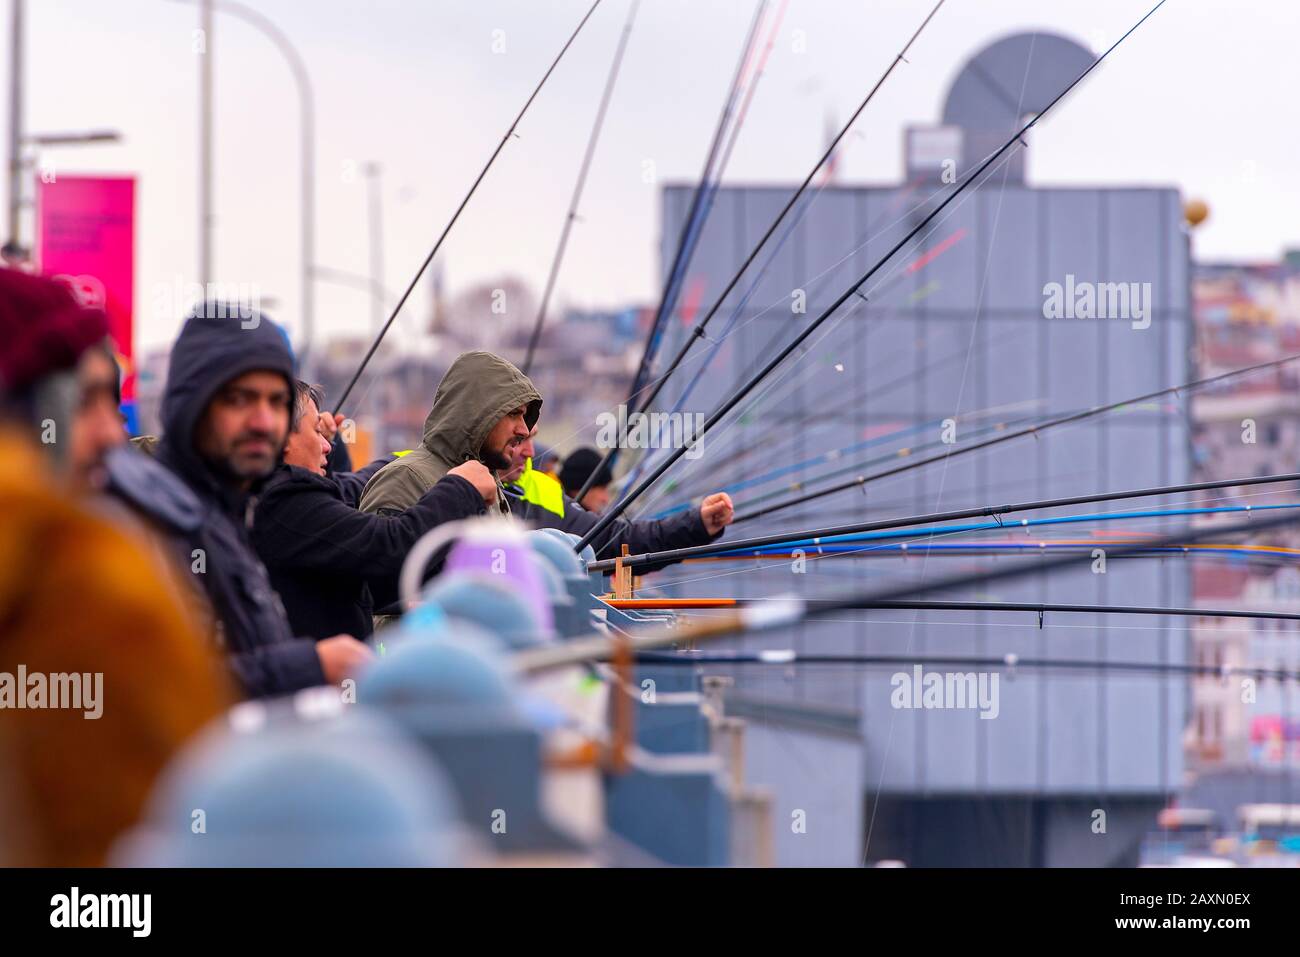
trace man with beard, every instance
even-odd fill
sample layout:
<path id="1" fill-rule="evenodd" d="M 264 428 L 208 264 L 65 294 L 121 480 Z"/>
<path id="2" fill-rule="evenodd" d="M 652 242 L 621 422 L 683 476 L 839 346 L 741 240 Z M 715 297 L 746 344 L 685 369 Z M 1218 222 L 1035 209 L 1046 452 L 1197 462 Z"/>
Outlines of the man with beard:
<path id="1" fill-rule="evenodd" d="M 542 398 L 528 378 L 511 363 L 491 353 L 476 351 L 461 354 L 452 364 L 437 389 L 420 446 L 385 466 L 368 482 L 360 502 L 360 510 L 389 516 L 405 511 L 455 467 L 470 461 L 478 461 L 495 473 L 511 469 L 514 461 L 514 448 L 528 438 L 539 417 Z M 507 515 L 511 510 L 503 492 L 497 496 L 496 509 Z"/>
<path id="2" fill-rule="evenodd" d="M 267 317 L 221 303 L 204 303 L 188 318 L 172 350 L 161 412 L 164 433 L 154 459 L 127 451 L 109 459 L 109 490 L 147 518 L 172 545 L 194 585 L 206 596 L 214 630 L 243 689 L 251 697 L 281 694 L 350 677 L 373 656 L 367 647 L 350 635 L 334 635 L 319 642 L 292 635 L 283 607 L 248 539 L 261 486 L 278 464 L 288 436 L 294 391 L 293 359 L 285 337 Z"/>
<path id="3" fill-rule="evenodd" d="M 487 352 L 469 352 L 457 357 L 440 384 L 426 422 L 422 446 L 387 465 L 370 480 L 361 499 L 361 510 L 396 515 L 414 503 L 454 466 L 471 459 L 480 461 L 497 475 L 499 483 L 503 476 L 518 476 L 533 452 L 532 442 L 543 399 L 526 376 L 506 360 Z M 625 543 L 636 553 L 703 544 L 715 540 L 732 520 L 733 508 L 729 495 L 719 493 L 706 497 L 700 507 L 663 521 L 615 522 L 593 543 L 598 557 L 614 557 Z M 502 485 L 498 508 L 533 524 L 583 534 L 595 524 L 598 518 L 561 493 L 548 496 L 546 503 L 534 502 Z M 396 598 L 394 589 L 372 581 L 377 608 Z M 554 488 L 559 493 L 558 482 L 545 475 Z"/>

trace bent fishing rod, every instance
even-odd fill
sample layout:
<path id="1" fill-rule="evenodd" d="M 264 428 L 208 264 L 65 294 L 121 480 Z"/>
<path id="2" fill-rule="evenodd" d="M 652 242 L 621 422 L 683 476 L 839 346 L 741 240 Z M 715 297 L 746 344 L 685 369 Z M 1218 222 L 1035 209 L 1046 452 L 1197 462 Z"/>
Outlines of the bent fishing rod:
<path id="1" fill-rule="evenodd" d="M 575 547 L 578 553 L 621 516 L 624 511 L 690 449 L 698 444 L 710 430 L 778 367 L 831 316 L 854 295 L 861 295 L 860 289 L 902 249 L 1001 157 L 1017 143 L 1070 92 L 1167 1 L 1160 0 L 1155 6 L 1085 69 L 1039 112 L 1033 116 L 950 192 L 947 197 L 925 216 L 861 277 L 713 412 L 695 436 L 692 444 L 683 443 L 647 476 L 606 510 L 600 518 Z"/>
<path id="2" fill-rule="evenodd" d="M 1280 366 L 1300 359 L 1300 353 L 1238 369 L 1101 406 L 1066 415 L 945 452 L 912 461 L 869 475 L 861 475 L 850 480 L 800 495 L 736 516 L 734 523 L 748 521 L 846 490 L 859 488 L 872 482 L 896 476 L 919 468 L 1006 442 L 1091 418 L 1167 395 L 1194 391 L 1202 387 L 1261 370 Z M 910 451 L 899 452 L 899 457 L 906 457 Z"/>
<path id="3" fill-rule="evenodd" d="M 872 99 L 900 62 L 905 62 L 905 55 L 946 0 L 939 0 L 899 53 L 869 91 L 799 186 L 790 197 L 711 306 L 692 329 L 665 371 L 654 383 L 648 396 L 635 404 L 635 408 L 642 411 L 650 407 L 667 381 L 682 364 L 695 341 L 704 337 L 705 329 L 788 214 L 833 154 Z M 579 502 L 590 489 L 595 477 L 603 471 L 602 466 L 612 470 L 619 449 L 615 446 L 607 451 L 601 465 L 595 468 L 576 497 Z M 641 373 L 638 369 L 638 377 L 634 381 L 633 399 L 635 397 Z"/>
<path id="4" fill-rule="evenodd" d="M 595 118 L 585 149 L 578 176 L 548 275 L 521 370 L 528 373 L 543 330 L 548 307 L 566 250 L 569 238 L 603 127 L 605 119 L 641 0 L 632 0 L 629 10 L 602 93 Z"/>
<path id="5" fill-rule="evenodd" d="M 930 582 L 906 583 L 883 589 L 859 590 L 813 602 L 791 596 L 748 606 L 713 617 L 694 620 L 641 634 L 579 638 L 563 643 L 516 652 L 511 659 L 512 667 L 521 672 L 536 672 L 590 661 L 605 660 L 627 651 L 632 653 L 788 627 L 846 610 L 860 610 L 867 604 L 925 598 L 936 593 L 949 592 L 1092 563 L 1092 555 L 1069 554 L 1043 560 L 1027 561 L 940 578 Z M 1189 528 L 1137 544 L 1107 549 L 1108 560 L 1134 557 L 1146 550 L 1187 546 L 1218 536 L 1251 535 L 1300 523 L 1300 514 L 1288 512 L 1269 517 L 1214 527 Z"/>
<path id="6" fill-rule="evenodd" d="M 617 562 L 633 568 L 648 564 L 732 553 L 741 558 L 750 550 L 778 545 L 825 544 L 840 536 L 912 527 L 969 518 L 990 518 L 996 521 L 1010 514 L 1127 499 L 1136 499 L 1228 488 L 1300 482 L 1300 472 L 1251 477 L 1245 477 L 1186 484 L 1143 488 L 926 513 L 896 518 L 844 524 L 798 531 L 789 531 L 731 541 L 632 555 L 616 559 L 597 560 L 586 565 L 589 572 L 610 572 Z"/>
<path id="7" fill-rule="evenodd" d="M 357 369 L 343 391 L 335 407 L 335 412 L 341 412 L 351 392 L 398 315 L 477 189 L 516 130 L 523 117 L 561 60 L 602 1 L 595 0 L 574 29 L 500 140 L 407 287 L 366 353 Z"/>

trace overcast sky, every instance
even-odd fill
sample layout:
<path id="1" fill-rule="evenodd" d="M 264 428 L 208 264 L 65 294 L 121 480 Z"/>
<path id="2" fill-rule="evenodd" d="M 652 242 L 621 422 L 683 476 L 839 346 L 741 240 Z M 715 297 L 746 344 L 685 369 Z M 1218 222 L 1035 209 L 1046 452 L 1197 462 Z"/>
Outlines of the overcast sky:
<path id="1" fill-rule="evenodd" d="M 317 117 L 317 262 L 363 274 L 368 268 L 365 186 L 358 165 L 373 160 L 383 164 L 385 283 L 403 289 L 511 119 L 591 0 L 254 0 L 254 5 L 293 39 L 313 79 Z M 1027 158 L 1029 180 L 1038 185 L 1169 184 L 1210 203 L 1211 217 L 1194 238 L 1201 258 L 1265 261 L 1300 243 L 1300 191 L 1292 179 L 1300 133 L 1293 106 L 1300 86 L 1300 4 L 1275 0 L 1171 0 L 1039 127 Z M 26 124 L 31 133 L 113 127 L 125 136 L 121 145 L 47 151 L 41 159 L 62 172 L 136 173 L 137 177 L 137 347 L 168 342 L 180 318 L 152 315 L 159 287 L 194 280 L 197 267 L 198 56 L 191 51 L 198 8 L 177 0 L 28 0 Z M 559 285 L 560 303 L 607 307 L 652 298 L 658 266 L 659 188 L 643 182 L 644 161 L 652 160 L 661 183 L 697 177 L 755 4 L 747 0 L 643 0 Z M 212 49 L 216 59 L 216 280 L 252 285 L 279 304 L 272 314 L 295 328 L 299 300 L 298 103 L 290 74 L 278 51 L 249 24 L 219 13 Z M 511 272 L 541 287 L 629 0 L 605 0 L 535 103 L 443 249 L 448 289 Z M 845 119 L 924 17 L 933 0 L 793 0 L 730 164 L 727 181 L 798 183 L 823 149 L 827 112 Z M 1107 46 L 1147 10 L 1145 0 L 949 0 L 864 115 L 840 163 L 841 182 L 891 183 L 901 178 L 903 127 L 937 121 L 948 85 L 967 58 L 995 38 L 1030 28 L 1060 32 L 1094 48 Z M 317 286 L 317 323 L 325 335 L 369 328 L 369 300 L 359 291 L 323 283 Z M 410 322 L 424 319 L 429 298 L 423 288 L 412 300 Z M 8 41 L 0 53 L 8 77 Z"/>

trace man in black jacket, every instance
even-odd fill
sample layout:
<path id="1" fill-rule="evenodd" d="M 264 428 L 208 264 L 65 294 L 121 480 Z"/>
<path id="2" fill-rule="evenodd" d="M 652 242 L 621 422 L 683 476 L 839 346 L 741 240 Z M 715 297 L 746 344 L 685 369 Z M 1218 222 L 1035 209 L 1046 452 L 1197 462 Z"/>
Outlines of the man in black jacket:
<path id="1" fill-rule="evenodd" d="M 320 395 L 304 382 L 297 384 L 293 424 L 281 464 L 263 488 L 253 520 L 252 543 L 270 573 L 272 584 L 283 601 L 294 633 L 321 639 L 342 630 L 362 638 L 371 632 L 373 607 L 365 576 L 396 577 L 410 548 L 423 534 L 443 522 L 477 516 L 496 502 L 497 482 L 480 462 L 467 462 L 453 469 L 408 509 L 392 517 L 359 512 L 340 477 L 325 474 L 330 445 L 321 426 Z M 386 457 L 353 474 L 360 484 L 389 461 Z"/>
<path id="2" fill-rule="evenodd" d="M 189 316 L 172 350 L 161 412 L 164 434 L 154 460 L 125 451 L 110 470 L 108 489 L 149 519 L 169 539 L 196 586 L 206 595 L 214 628 L 247 695 L 254 697 L 281 694 L 349 677 L 372 656 L 368 648 L 351 636 L 338 634 L 322 642 L 295 638 L 264 568 L 249 544 L 249 530 L 261 484 L 276 467 L 288 433 L 293 391 L 293 359 L 285 336 L 263 315 L 239 306 L 208 302 Z"/>

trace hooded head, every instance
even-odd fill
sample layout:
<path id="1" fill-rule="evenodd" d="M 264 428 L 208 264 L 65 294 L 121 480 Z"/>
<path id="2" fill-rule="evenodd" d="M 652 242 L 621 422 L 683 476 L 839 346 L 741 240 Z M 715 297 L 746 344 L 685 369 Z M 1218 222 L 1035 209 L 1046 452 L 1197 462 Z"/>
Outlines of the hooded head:
<path id="1" fill-rule="evenodd" d="M 284 427 L 272 430 L 270 457 L 272 465 L 279 460 L 287 435 L 294 382 L 294 359 L 282 330 L 264 316 L 245 308 L 206 302 L 190 313 L 171 351 L 166 388 L 160 408 L 164 434 L 159 455 L 191 482 L 205 488 L 231 487 L 234 477 L 200 451 L 202 443 L 198 430 L 215 398 L 229 385 L 249 373 L 266 373 L 284 380 Z"/>
<path id="2" fill-rule="evenodd" d="M 497 423 L 512 410 L 524 407 L 524 422 L 530 431 L 538 420 L 542 398 L 527 376 L 506 360 L 488 352 L 472 351 L 460 355 L 453 363 L 439 385 L 431 411 L 426 419 L 423 441 L 424 448 L 449 468 L 480 457 L 484 443 Z"/>

